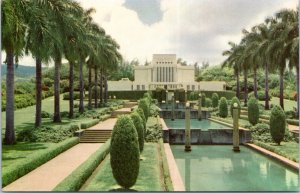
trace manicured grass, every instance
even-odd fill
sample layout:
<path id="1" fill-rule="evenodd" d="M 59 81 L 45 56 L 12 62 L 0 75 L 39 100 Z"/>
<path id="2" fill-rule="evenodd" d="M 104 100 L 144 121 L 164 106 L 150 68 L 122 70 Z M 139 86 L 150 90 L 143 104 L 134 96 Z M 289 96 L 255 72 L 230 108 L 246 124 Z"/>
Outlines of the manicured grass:
<path id="1" fill-rule="evenodd" d="M 231 116 L 226 117 L 228 118 L 223 118 L 215 116 L 211 116 L 212 119 L 214 119 L 225 122 L 231 124 L 233 124 L 233 120 Z M 248 120 L 245 120 L 240 118 L 239 121 L 239 126 L 244 127 L 245 127 L 245 126 L 250 124 Z"/>
<path id="2" fill-rule="evenodd" d="M 78 191 L 80 188 L 85 182 L 97 167 L 100 163 L 106 156 L 109 152 L 110 144 L 110 140 L 109 140 L 104 144 L 94 153 L 83 163 L 67 177 L 54 188 L 53 191 Z"/>
<path id="3" fill-rule="evenodd" d="M 277 144 L 273 143 L 264 143 L 262 142 L 254 141 L 254 145 L 255 144 L 259 146 L 275 153 L 285 157 L 293 161 L 298 162 L 299 162 L 299 144 L 295 142 L 281 142 L 281 144 L 279 147 Z"/>
<path id="4" fill-rule="evenodd" d="M 144 159 L 140 161 L 139 175 L 136 184 L 129 190 L 136 191 L 164 191 L 163 184 L 161 177 L 161 173 L 159 165 L 159 158 L 158 154 L 161 152 L 158 152 L 157 143 L 145 143 L 144 150 L 141 156 Z M 99 171 L 86 187 L 85 187 L 83 191 L 125 191 L 117 183 L 113 177 L 112 170 L 110 164 L 110 157 L 108 157 L 103 163 L 102 167 Z"/>
<path id="5" fill-rule="evenodd" d="M 285 111 L 293 110 L 294 107 L 297 107 L 297 101 L 290 100 L 284 99 L 284 105 Z M 270 103 L 271 104 L 276 105 L 280 105 L 279 100 L 281 100 L 277 97 L 272 97 Z M 265 103 L 265 101 L 259 101 L 259 103 L 264 105 Z"/>
<path id="6" fill-rule="evenodd" d="M 77 144 L 79 141 L 77 137 L 73 137 L 63 141 L 59 143 L 19 143 L 16 145 L 2 145 L 2 182 L 3 186 L 5 186 L 36 168 L 45 163 L 59 154 Z"/>

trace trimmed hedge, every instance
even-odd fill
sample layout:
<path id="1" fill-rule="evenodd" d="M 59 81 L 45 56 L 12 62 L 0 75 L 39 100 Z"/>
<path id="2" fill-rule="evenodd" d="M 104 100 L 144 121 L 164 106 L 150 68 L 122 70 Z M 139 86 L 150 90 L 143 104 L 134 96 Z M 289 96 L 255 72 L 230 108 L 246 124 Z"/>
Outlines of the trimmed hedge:
<path id="1" fill-rule="evenodd" d="M 141 99 L 139 102 L 138 107 L 142 109 L 143 109 L 144 115 L 146 119 L 147 122 L 149 115 L 150 111 L 149 113 L 149 107 L 150 105 L 148 100 L 146 99 Z"/>
<path id="2" fill-rule="evenodd" d="M 82 129 L 86 129 L 95 125 L 99 123 L 101 121 L 97 119 L 93 119 L 95 120 L 91 120 L 87 122 L 81 123 L 80 128 Z"/>
<path id="3" fill-rule="evenodd" d="M 76 100 L 80 98 L 80 92 L 78 92 L 74 91 L 73 94 L 73 99 Z M 70 100 L 69 92 L 65 93 L 63 95 L 63 100 Z"/>
<path id="4" fill-rule="evenodd" d="M 113 175 L 117 183 L 122 187 L 127 189 L 133 186 L 136 182 L 139 172 L 140 162 L 140 153 L 139 148 L 138 135 L 134 125 L 129 115 L 121 115 L 117 120 L 116 124 L 115 124 L 112 132 L 110 153 L 111 157 L 110 161 Z"/>
<path id="5" fill-rule="evenodd" d="M 253 125 L 256 125 L 259 121 L 259 105 L 257 99 L 252 97 L 253 98 L 250 98 L 247 105 L 248 109 L 248 118 L 249 122 Z"/>
<path id="6" fill-rule="evenodd" d="M 223 118 L 226 118 L 228 115 L 228 106 L 227 101 L 225 97 L 221 97 L 219 105 L 219 116 Z"/>
<path id="7" fill-rule="evenodd" d="M 67 177 L 55 187 L 52 191 L 64 191 L 69 192 L 74 191 L 78 191 L 81 187 L 91 175 L 101 162 L 106 156 L 109 152 L 110 148 L 110 139 L 103 144 L 103 145 L 75 170 Z"/>
<path id="8" fill-rule="evenodd" d="M 116 96 L 117 99 L 122 99 L 133 100 L 137 100 L 141 98 L 143 98 L 144 94 L 145 93 L 148 91 L 144 90 L 142 91 L 108 91 L 108 96 Z"/>
<path id="9" fill-rule="evenodd" d="M 212 107 L 212 100 L 210 98 L 206 98 L 205 101 L 205 107 Z"/>
<path id="10" fill-rule="evenodd" d="M 299 120 L 291 119 L 286 119 L 287 123 L 291 125 L 294 125 L 299 126 Z"/>
<path id="11" fill-rule="evenodd" d="M 280 142 L 284 139 L 286 123 L 285 116 L 284 112 L 280 106 L 276 105 L 272 108 L 271 112 L 270 121 L 270 129 L 271 135 L 274 141 L 279 145 L 280 145 Z"/>
<path id="12" fill-rule="evenodd" d="M 79 138 L 75 137 L 73 137 L 57 144 L 57 145 L 46 150 L 42 153 L 31 154 L 30 159 L 25 160 L 28 161 L 25 163 L 23 162 L 19 164 L 14 165 L 12 169 L 2 173 L 2 183 L 3 187 L 11 183 L 21 177 L 40 166 L 58 155 L 63 152 L 75 145 L 79 143 Z"/>
<path id="13" fill-rule="evenodd" d="M 136 112 L 134 112 L 130 114 L 130 117 L 132 120 L 136 129 L 138 136 L 139 146 L 140 152 L 142 152 L 144 148 L 144 129 L 145 131 L 143 121 L 139 114 Z"/>
<path id="14" fill-rule="evenodd" d="M 143 121 L 144 127 L 144 135 L 146 130 L 146 125 L 147 121 L 145 117 L 144 112 L 142 108 L 136 108 L 135 111 L 139 114 Z"/>
<path id="15" fill-rule="evenodd" d="M 218 107 L 219 99 L 219 97 L 217 93 L 213 93 L 211 98 L 212 100 L 212 105 L 214 108 Z"/>
<path id="16" fill-rule="evenodd" d="M 205 93 L 201 93 L 201 103 L 202 107 L 206 107 L 206 97 Z"/>

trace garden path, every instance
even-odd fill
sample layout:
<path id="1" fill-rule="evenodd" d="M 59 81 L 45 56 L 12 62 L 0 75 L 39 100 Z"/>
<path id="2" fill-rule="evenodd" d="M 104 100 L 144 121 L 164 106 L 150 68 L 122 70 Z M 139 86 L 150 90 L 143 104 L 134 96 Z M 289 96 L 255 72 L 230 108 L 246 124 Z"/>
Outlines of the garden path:
<path id="1" fill-rule="evenodd" d="M 44 164 L 22 177 L 13 182 L 2 189 L 2 191 L 51 191 L 63 180 L 69 175 L 81 164 L 88 159 L 88 157 L 94 153 L 100 146 L 101 148 L 102 143 L 95 143 L 91 144 L 87 143 L 82 143 L 77 145 L 62 153 L 56 157 Z"/>
<path id="2" fill-rule="evenodd" d="M 113 130 L 113 128 L 117 120 L 117 118 L 110 118 L 93 126 L 85 130 Z"/>

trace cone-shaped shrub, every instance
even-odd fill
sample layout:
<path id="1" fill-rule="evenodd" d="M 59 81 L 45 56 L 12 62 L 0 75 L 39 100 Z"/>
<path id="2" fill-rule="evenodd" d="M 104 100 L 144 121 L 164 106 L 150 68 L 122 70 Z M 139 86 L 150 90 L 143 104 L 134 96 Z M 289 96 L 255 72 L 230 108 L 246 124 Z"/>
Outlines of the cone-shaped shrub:
<path id="1" fill-rule="evenodd" d="M 201 96 L 201 103 L 202 107 L 205 107 L 206 103 L 205 105 L 206 100 L 206 96 L 205 93 L 202 93 Z"/>
<path id="2" fill-rule="evenodd" d="M 259 105 L 257 99 L 253 97 L 251 97 L 248 102 L 247 107 L 248 105 L 248 118 L 249 122 L 253 125 L 256 125 L 258 123 L 259 119 Z"/>
<path id="3" fill-rule="evenodd" d="M 212 107 L 212 100 L 210 98 L 206 98 L 205 101 L 205 107 Z"/>
<path id="4" fill-rule="evenodd" d="M 228 116 L 228 106 L 227 101 L 225 97 L 221 97 L 219 105 L 219 116 L 225 118 Z"/>
<path id="5" fill-rule="evenodd" d="M 239 99 L 237 97 L 233 97 L 231 101 L 230 108 L 231 115 L 233 118 L 233 104 L 236 103 L 238 104 L 238 117 L 240 117 L 241 107 Z"/>
<path id="6" fill-rule="evenodd" d="M 136 112 L 132 112 L 130 116 L 133 122 L 138 134 L 139 146 L 140 152 L 144 151 L 143 150 L 144 144 L 144 126 L 143 121 L 139 114 Z"/>
<path id="7" fill-rule="evenodd" d="M 143 109 L 144 115 L 146 119 L 146 122 L 148 120 L 149 112 L 149 105 L 150 105 L 147 99 L 144 98 L 140 100 L 139 103 L 138 107 L 142 109 Z"/>
<path id="8" fill-rule="evenodd" d="M 146 98 L 148 100 L 149 104 L 151 104 L 152 98 L 150 93 L 146 92 L 146 94 L 145 92 L 143 98 Z"/>
<path id="9" fill-rule="evenodd" d="M 273 139 L 279 146 L 280 144 L 280 142 L 284 139 L 286 123 L 286 119 L 285 114 L 281 107 L 277 105 L 276 105 L 272 108 L 271 112 L 270 121 L 270 132 Z"/>
<path id="10" fill-rule="evenodd" d="M 146 126 L 146 122 L 147 122 L 145 117 L 143 109 L 139 108 L 138 107 L 135 111 L 139 114 L 143 121 L 144 128 L 144 132 L 145 134 Z"/>
<path id="11" fill-rule="evenodd" d="M 214 108 L 218 107 L 219 99 L 219 97 L 217 93 L 213 93 L 212 96 L 212 105 Z"/>
<path id="12" fill-rule="evenodd" d="M 140 155 L 138 139 L 138 135 L 134 124 L 129 115 L 124 115 L 119 117 L 113 129 L 111 140 L 111 144 L 110 155 L 111 155 L 110 162 L 112 170 L 113 175 L 118 184 L 123 187 L 127 189 L 133 186 L 136 182 L 138 176 L 139 170 L 139 163 Z"/>

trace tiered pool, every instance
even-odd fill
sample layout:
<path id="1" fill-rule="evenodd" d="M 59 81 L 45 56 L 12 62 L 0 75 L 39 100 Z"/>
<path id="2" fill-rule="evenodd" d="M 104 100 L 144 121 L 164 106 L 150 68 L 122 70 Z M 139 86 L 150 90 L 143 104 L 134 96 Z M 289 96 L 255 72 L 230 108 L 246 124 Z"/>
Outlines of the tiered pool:
<path id="1" fill-rule="evenodd" d="M 229 127 L 222 124 L 205 119 L 204 119 L 200 121 L 197 119 L 190 119 L 191 129 L 199 129 L 203 130 L 214 129 L 233 129 Z M 176 119 L 172 121 L 171 119 L 164 119 L 164 120 L 166 124 L 169 129 L 181 129 L 185 128 L 185 119 Z"/>
<path id="2" fill-rule="evenodd" d="M 172 145 L 171 148 L 187 191 L 299 191 L 299 176 L 298 171 L 294 170 L 247 147 L 243 146 L 240 147 L 241 151 L 240 153 L 234 153 L 232 150 L 232 146 L 226 145 L 196 145 L 192 146 L 192 151 L 188 153 L 184 151 L 184 146 L 180 145 Z"/>

